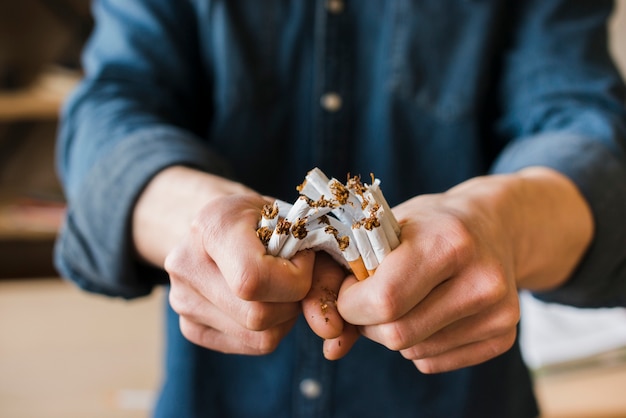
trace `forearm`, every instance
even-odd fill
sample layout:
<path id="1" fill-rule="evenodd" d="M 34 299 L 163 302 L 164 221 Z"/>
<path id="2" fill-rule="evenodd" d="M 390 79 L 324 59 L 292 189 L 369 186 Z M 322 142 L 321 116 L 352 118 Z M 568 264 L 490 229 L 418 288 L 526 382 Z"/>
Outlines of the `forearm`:
<path id="1" fill-rule="evenodd" d="M 132 235 L 135 248 L 139 256 L 146 261 L 156 266 L 162 267 L 166 256 L 176 244 L 180 242 L 189 229 L 192 221 L 201 208 L 217 197 L 233 194 L 250 193 L 255 193 L 241 184 L 227 180 L 221 177 L 182 166 L 174 166 L 165 169 L 156 175 L 148 184 L 139 197 L 133 211 L 132 218 Z"/>
<path id="2" fill-rule="evenodd" d="M 520 171 L 518 175 L 520 180 L 518 208 L 520 219 L 517 232 L 520 239 L 516 240 L 516 262 L 515 269 L 519 287 L 535 291 L 547 290 L 562 284 L 569 278 L 580 262 L 592 241 L 594 233 L 594 220 L 589 206 L 575 185 L 567 178 L 554 170 L 536 167 Z"/>
<path id="3" fill-rule="evenodd" d="M 558 287 L 568 279 L 584 255 L 593 238 L 594 222 L 589 206 L 573 183 L 563 175 L 551 169 L 538 167 L 531 167 L 512 174 L 485 177 L 472 180 L 452 189 L 447 193 L 463 195 L 474 195 L 479 209 L 486 211 L 488 217 L 495 221 L 496 227 L 502 229 L 503 245 L 509 246 L 517 287 L 537 291 L 548 290 Z"/>

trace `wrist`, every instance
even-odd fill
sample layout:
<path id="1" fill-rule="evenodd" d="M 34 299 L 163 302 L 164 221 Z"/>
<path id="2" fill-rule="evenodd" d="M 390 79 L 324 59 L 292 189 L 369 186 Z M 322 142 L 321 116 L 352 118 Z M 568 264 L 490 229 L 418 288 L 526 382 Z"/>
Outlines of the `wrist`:
<path id="1" fill-rule="evenodd" d="M 511 175 L 511 180 L 514 185 L 511 189 L 514 217 L 516 221 L 512 230 L 515 235 L 511 237 L 514 247 L 515 273 L 518 287 L 538 291 L 548 290 L 557 287 L 566 282 L 582 259 L 593 238 L 594 230 L 594 221 L 590 207 L 574 183 L 567 177 L 551 169 L 542 167 L 529 167 Z"/>
<path id="2" fill-rule="evenodd" d="M 457 196 L 461 205 L 470 205 L 470 213 L 479 214 L 478 218 L 491 225 L 493 245 L 497 246 L 503 263 L 511 263 L 518 288 L 540 291 L 554 288 L 564 283 L 571 275 L 582 258 L 593 237 L 593 219 L 589 206 L 573 182 L 563 175 L 551 169 L 540 167 L 531 167 L 515 173 L 480 177 L 469 180 L 451 189 L 447 194 L 453 198 Z"/>
<path id="3" fill-rule="evenodd" d="M 172 166 L 158 173 L 147 185 L 140 195 L 135 205 L 132 216 L 132 238 L 137 254 L 141 259 L 157 266 L 162 267 L 165 258 L 170 251 L 186 234 L 193 220 L 203 207 L 216 198 L 236 194 L 257 194 L 250 189 L 239 183 L 208 173 L 182 166 Z"/>

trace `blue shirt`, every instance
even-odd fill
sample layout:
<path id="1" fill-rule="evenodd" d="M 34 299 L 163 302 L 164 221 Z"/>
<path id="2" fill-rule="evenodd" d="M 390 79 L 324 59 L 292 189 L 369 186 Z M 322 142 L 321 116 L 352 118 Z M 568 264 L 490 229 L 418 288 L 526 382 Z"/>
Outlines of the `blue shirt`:
<path id="1" fill-rule="evenodd" d="M 68 201 L 68 215 L 56 247 L 55 261 L 61 273 L 88 291 L 127 298 L 148 294 L 155 284 L 168 282 L 164 272 L 139 263 L 133 256 L 129 226 L 133 203 L 149 179 L 165 167 L 182 164 L 234 178 L 265 194 L 293 201 L 296 183 L 315 165 L 332 176 L 375 173 L 392 205 L 421 193 L 440 192 L 473 176 L 512 171 L 536 164 L 551 167 L 572 178 L 592 207 L 596 228 L 592 246 L 569 282 L 558 290 L 540 295 L 549 300 L 583 306 L 626 305 L 626 134 L 623 84 L 607 53 L 605 24 L 612 7 L 611 1 L 563 0 L 337 0 L 101 0 L 94 3 L 96 27 L 84 55 L 85 78 L 65 108 L 58 146 L 58 164 Z M 332 363 L 322 358 L 320 341 L 301 320 L 274 353 L 261 357 L 223 355 L 192 345 L 181 336 L 175 314 L 168 307 L 166 379 L 156 414 L 164 417 L 225 416 L 346 417 L 529 417 L 537 415 L 530 380 L 517 346 L 504 355 L 475 367 L 432 376 L 423 375 L 399 354 L 362 338 L 346 358 Z"/>

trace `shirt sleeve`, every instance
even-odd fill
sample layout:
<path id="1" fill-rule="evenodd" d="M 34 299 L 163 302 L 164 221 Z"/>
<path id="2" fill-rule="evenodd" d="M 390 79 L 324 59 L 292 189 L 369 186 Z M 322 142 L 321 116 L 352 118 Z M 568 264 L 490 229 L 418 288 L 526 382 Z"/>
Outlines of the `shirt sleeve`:
<path id="1" fill-rule="evenodd" d="M 57 148 L 57 165 L 68 203 L 67 216 L 56 243 L 54 259 L 60 273 L 87 290 L 108 295 L 129 298 L 148 294 L 154 285 L 167 279 L 163 271 L 151 268 L 136 261 L 132 246 L 130 223 L 132 208 L 140 192 L 154 175 L 168 166 L 181 164 L 220 174 L 225 172 L 225 163 L 196 134 L 203 120 L 205 126 L 211 111 L 199 101 L 204 83 L 197 72 L 200 67 L 197 56 L 190 2 L 159 0 L 128 2 L 124 0 L 98 0 L 94 5 L 95 28 L 84 54 L 85 78 L 64 107 Z"/>
<path id="2" fill-rule="evenodd" d="M 558 290 L 536 294 L 541 299 L 584 307 L 626 306 L 626 161 L 626 118 L 623 83 L 612 63 L 607 48 L 606 22 L 611 10 L 611 1 L 595 1 L 532 0 L 519 2 L 519 27 L 505 60 L 505 69 L 501 92 L 503 115 L 499 128 L 501 133 L 517 139 L 508 144 L 491 169 L 496 173 L 511 172 L 530 166 L 547 166 L 559 171 L 574 181 L 590 205 L 595 223 L 595 235 L 591 246 L 570 280 Z"/>

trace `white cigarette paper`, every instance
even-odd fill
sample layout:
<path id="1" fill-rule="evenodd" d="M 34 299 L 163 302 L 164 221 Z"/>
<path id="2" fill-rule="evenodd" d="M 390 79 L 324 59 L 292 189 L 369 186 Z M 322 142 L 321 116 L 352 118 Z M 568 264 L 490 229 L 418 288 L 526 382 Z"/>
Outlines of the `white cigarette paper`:
<path id="1" fill-rule="evenodd" d="M 370 216 L 375 217 L 375 223 L 373 218 L 370 223 L 364 225 L 364 229 L 365 229 L 375 255 L 380 265 L 383 260 L 391 251 L 391 247 L 388 239 L 382 226 L 382 216 L 384 212 L 380 209 Z"/>
<path id="2" fill-rule="evenodd" d="M 277 202 L 275 202 L 271 205 L 267 205 L 263 206 L 262 215 L 260 227 L 265 227 L 272 230 L 275 228 L 279 218 L 279 206 Z"/>
<path id="3" fill-rule="evenodd" d="M 277 256 L 285 242 L 289 239 L 290 233 L 291 224 L 283 218 L 278 221 L 278 223 L 274 229 L 270 239 L 267 245 L 267 249 L 269 254 Z"/>
<path id="4" fill-rule="evenodd" d="M 350 270 L 361 280 L 374 273 L 379 265 L 390 252 L 399 245 L 400 227 L 380 189 L 380 181 L 372 176 L 372 185 L 363 184 L 358 177 L 351 177 L 345 185 L 333 178 L 329 179 L 321 170 L 315 168 L 308 172 L 303 183 L 297 187 L 300 195 L 293 205 L 279 200 L 263 208 L 261 219 L 258 226 L 257 234 L 266 247 L 269 254 L 289 259 L 299 251 L 306 249 L 327 252 L 337 261 Z"/>
<path id="5" fill-rule="evenodd" d="M 380 180 L 376 179 L 373 179 L 372 185 L 367 186 L 367 190 L 372 197 L 374 201 L 378 203 L 386 213 L 390 214 L 388 221 L 397 237 L 400 235 L 401 229 L 397 221 L 393 215 L 391 209 L 382 192 L 380 188 Z"/>
<path id="6" fill-rule="evenodd" d="M 353 235 L 355 239 L 357 247 L 362 258 L 365 266 L 368 271 L 371 272 L 375 271 L 379 264 L 378 260 L 375 254 L 366 232 L 362 226 L 355 225 L 353 228 Z"/>

